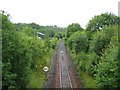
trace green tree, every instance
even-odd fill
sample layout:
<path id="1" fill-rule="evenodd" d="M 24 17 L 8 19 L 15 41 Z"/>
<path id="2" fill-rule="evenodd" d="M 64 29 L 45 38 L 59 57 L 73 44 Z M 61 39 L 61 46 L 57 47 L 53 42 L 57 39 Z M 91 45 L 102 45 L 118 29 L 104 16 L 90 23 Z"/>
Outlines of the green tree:
<path id="1" fill-rule="evenodd" d="M 98 67 L 96 71 L 97 71 L 96 76 L 96 80 L 98 84 L 100 87 L 115 88 L 120 87 L 119 82 L 120 80 L 118 71 L 119 69 L 119 65 L 118 61 L 119 63 L 118 58 L 118 46 L 114 44 L 115 45 L 110 45 L 110 46 L 105 52 L 105 54 L 100 58 L 103 59 L 99 62 Z"/>
<path id="2" fill-rule="evenodd" d="M 94 52 L 98 55 L 100 55 L 100 56 L 104 53 L 105 49 L 107 49 L 109 44 L 111 40 L 111 37 L 115 36 L 117 32 L 117 30 L 116 32 L 117 28 L 116 30 L 117 26 L 108 26 L 106 27 L 100 31 L 96 32 L 93 36 L 93 38 L 90 43 L 90 50 L 89 48 L 90 52 Z"/>
<path id="3" fill-rule="evenodd" d="M 80 35 L 75 39 L 74 44 L 74 48 L 77 55 L 79 52 L 85 51 L 83 52 L 88 52 L 89 46 L 89 41 L 85 31 L 80 32 Z"/>
<path id="4" fill-rule="evenodd" d="M 67 31 L 66 38 L 68 38 L 74 33 L 77 31 L 79 31 L 83 30 L 81 26 L 77 23 L 73 23 L 71 24 L 67 27 Z"/>
<path id="5" fill-rule="evenodd" d="M 120 18 L 114 15 L 115 14 L 107 13 L 103 13 L 103 14 L 95 16 L 90 20 L 86 28 L 87 30 L 95 32 L 93 31 L 95 31 L 103 29 L 105 26 L 114 25 L 118 24 L 119 22 L 120 24 Z"/>
<path id="6" fill-rule="evenodd" d="M 2 70 L 3 68 L 2 73 L 2 82 L 3 80 L 2 84 L 2 88 L 4 89 L 7 88 L 5 89 L 10 88 L 15 88 L 16 86 L 15 80 L 16 76 L 16 74 L 11 72 L 12 66 L 11 61 L 13 57 L 11 57 L 13 53 L 12 54 L 13 50 L 13 46 L 14 48 L 13 43 L 15 40 L 14 36 L 15 38 L 16 36 L 15 29 L 13 24 L 12 24 L 8 18 L 10 18 L 6 15 L 4 14 L 6 13 L 0 13 L 0 16 L 2 16 Z"/>

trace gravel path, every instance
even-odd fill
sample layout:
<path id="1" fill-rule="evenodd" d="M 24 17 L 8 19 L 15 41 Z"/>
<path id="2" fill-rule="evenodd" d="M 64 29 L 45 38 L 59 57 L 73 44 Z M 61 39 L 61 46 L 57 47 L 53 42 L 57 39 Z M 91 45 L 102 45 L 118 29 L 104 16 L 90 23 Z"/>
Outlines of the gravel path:
<path id="1" fill-rule="evenodd" d="M 51 64 L 50 71 L 48 73 L 48 78 L 45 85 L 45 88 L 60 88 L 64 89 L 65 88 L 70 88 L 70 89 L 74 88 L 78 88 L 82 87 L 80 85 L 80 81 L 77 75 L 76 69 L 74 64 L 73 63 L 70 59 L 68 52 L 64 44 L 64 40 L 61 40 L 57 47 L 52 59 L 51 60 Z"/>

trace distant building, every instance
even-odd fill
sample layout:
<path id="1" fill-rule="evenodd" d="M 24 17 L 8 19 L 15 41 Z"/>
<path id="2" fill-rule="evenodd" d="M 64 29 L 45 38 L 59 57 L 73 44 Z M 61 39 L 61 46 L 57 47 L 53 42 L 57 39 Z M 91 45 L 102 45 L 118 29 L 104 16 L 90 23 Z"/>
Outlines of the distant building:
<path id="1" fill-rule="evenodd" d="M 37 32 L 37 34 L 39 38 L 40 39 L 44 39 L 45 38 L 45 34 L 41 33 L 42 32 Z"/>

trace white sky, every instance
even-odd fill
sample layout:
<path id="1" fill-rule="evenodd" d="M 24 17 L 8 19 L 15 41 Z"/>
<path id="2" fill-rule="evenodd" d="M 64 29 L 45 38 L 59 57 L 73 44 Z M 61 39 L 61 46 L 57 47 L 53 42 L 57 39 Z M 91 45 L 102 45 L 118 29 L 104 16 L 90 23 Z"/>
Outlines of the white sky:
<path id="1" fill-rule="evenodd" d="M 16 23 L 20 22 L 25 23 L 29 23 L 33 22 L 37 23 L 41 25 L 56 25 L 62 27 L 67 27 L 69 24 L 74 23 L 79 23 L 84 29 L 86 25 L 93 16 L 94 18 L 94 15 L 98 15 L 102 13 L 108 12 L 112 12 L 113 14 L 118 15 L 118 4 L 119 0 L 0 0 L 0 10 L 3 10 L 10 14 L 11 18 L 12 16 L 11 21 Z"/>

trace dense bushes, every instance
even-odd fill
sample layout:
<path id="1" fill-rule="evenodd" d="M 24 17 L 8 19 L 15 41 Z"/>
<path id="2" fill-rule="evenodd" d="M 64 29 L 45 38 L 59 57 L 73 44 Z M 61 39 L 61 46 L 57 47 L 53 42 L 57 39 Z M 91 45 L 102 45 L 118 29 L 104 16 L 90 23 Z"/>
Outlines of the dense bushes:
<path id="1" fill-rule="evenodd" d="M 85 35 L 85 31 L 80 31 L 82 32 L 78 31 L 74 33 L 74 35 L 73 33 L 69 39 L 68 37 L 67 44 L 69 46 L 69 50 L 70 49 L 77 54 L 78 53 L 80 53 L 80 51 L 84 51 L 87 52 L 88 50 L 89 45 L 88 47 L 89 43 L 88 38 L 86 34 Z"/>
<path id="2" fill-rule="evenodd" d="M 75 44 L 74 42 L 75 46 L 74 46 L 76 54 L 82 51 L 87 52 L 88 50 L 89 43 L 87 35 L 86 36 L 85 32 L 81 32 L 79 36 L 75 39 Z"/>
<path id="3" fill-rule="evenodd" d="M 119 70 L 118 55 L 118 37 L 116 36 L 115 35 L 112 39 L 110 45 L 109 43 L 109 48 L 105 50 L 104 54 L 102 55 L 101 60 L 97 66 L 98 66 L 97 70 L 96 70 L 97 72 L 95 76 L 96 76 L 96 80 L 97 80 L 99 86 L 106 87 L 114 87 L 114 88 L 119 86 L 119 83 L 118 83 L 120 79 L 119 77 L 118 68 Z"/>
<path id="4" fill-rule="evenodd" d="M 74 54 L 76 61 L 77 68 L 79 75 L 83 75 L 82 72 L 86 73 L 95 80 L 96 84 L 91 86 L 100 87 L 111 88 L 115 88 L 120 87 L 120 86 L 118 83 L 120 80 L 118 73 L 118 67 L 119 69 L 118 60 L 119 60 L 118 57 L 118 21 L 120 18 L 112 14 L 106 13 L 94 17 L 88 24 L 86 28 L 86 30 L 83 30 L 79 32 L 72 33 L 73 35 L 66 39 L 66 45 L 68 46 L 69 50 L 69 51 L 73 51 L 75 52 L 71 54 Z M 83 77 L 80 77 L 84 80 L 88 80 Z M 88 86 L 84 86 L 87 83 L 84 83 L 83 88 Z M 110 18 L 107 18 L 108 17 Z"/>
<path id="5" fill-rule="evenodd" d="M 69 50 L 70 48 L 71 50 L 74 49 L 74 43 L 76 42 L 74 42 L 76 38 L 77 38 L 80 33 L 81 32 L 75 32 L 74 35 L 73 33 L 69 39 L 68 37 L 67 44 L 69 46 Z"/>
<path id="6" fill-rule="evenodd" d="M 2 88 L 5 89 L 9 89 L 14 88 L 18 89 L 21 88 L 25 88 L 29 87 L 30 88 L 34 88 L 34 87 L 38 88 L 42 87 L 45 81 L 45 79 L 44 81 L 45 75 L 43 71 L 43 67 L 47 65 L 48 62 L 50 65 L 50 60 L 52 53 L 55 48 L 57 44 L 57 39 L 52 38 L 52 39 L 48 37 L 47 39 L 43 40 L 38 38 L 36 30 L 35 30 L 27 25 L 23 26 L 21 27 L 23 28 L 19 28 L 19 24 L 17 28 L 16 28 L 14 24 L 10 22 L 9 17 L 3 13 L 3 14 L 0 14 L 1 15 L 2 15 L 2 26 L 3 24 L 2 31 L 2 70 L 3 68 L 2 75 Z M 35 77 L 39 80 L 39 83 L 35 83 L 35 78 L 32 78 Z M 39 78 L 43 78 L 42 79 L 40 82 Z M 40 85 L 35 85 L 35 84 L 39 84 Z"/>
<path id="7" fill-rule="evenodd" d="M 93 35 L 93 39 L 90 44 L 90 50 L 94 52 L 98 55 L 101 55 L 108 46 L 111 40 L 112 36 L 116 35 L 117 30 L 117 26 L 111 26 L 103 28 L 101 31 L 99 31 Z"/>
<path id="8" fill-rule="evenodd" d="M 1 28 L 5 30 L 3 31 L 2 32 L 3 36 L 2 34 L 2 59 L 3 57 L 2 62 L 2 67 L 3 71 L 2 72 L 3 88 L 10 87 L 8 88 L 12 88 L 16 86 L 15 80 L 16 74 L 11 72 L 12 67 L 11 63 L 11 59 L 13 59 L 13 57 L 11 57 L 12 53 L 15 53 L 13 51 L 15 50 L 11 49 L 14 47 L 13 42 L 15 42 L 15 38 L 12 37 L 16 36 L 16 33 L 13 31 L 15 31 L 13 27 L 12 29 L 11 26 L 12 25 L 8 19 L 7 16 L 3 15 L 2 16 L 3 19 L 2 23 L 3 27 Z M 10 26 L 8 26 L 9 24 Z M 10 35 L 11 33 L 11 37 Z"/>

